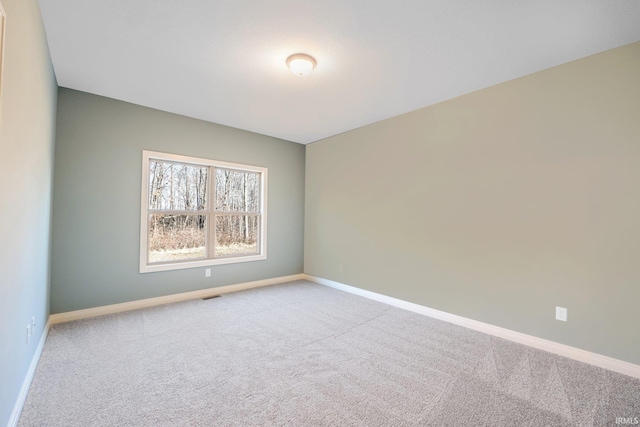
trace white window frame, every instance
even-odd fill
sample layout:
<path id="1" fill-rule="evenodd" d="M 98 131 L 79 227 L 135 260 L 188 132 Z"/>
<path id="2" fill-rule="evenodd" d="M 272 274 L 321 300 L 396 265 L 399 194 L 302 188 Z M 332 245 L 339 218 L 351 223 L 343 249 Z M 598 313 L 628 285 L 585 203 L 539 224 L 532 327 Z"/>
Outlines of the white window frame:
<path id="1" fill-rule="evenodd" d="M 140 273 L 165 271 L 262 260 L 267 259 L 267 178 L 268 170 L 264 167 L 233 163 L 201 158 L 143 150 L 142 157 L 141 206 L 140 229 Z M 148 259 L 149 237 L 149 194 L 150 162 L 153 160 L 174 162 L 191 165 L 209 167 L 208 178 L 208 214 L 207 235 L 206 239 L 208 258 L 204 259 L 177 261 L 149 264 Z M 259 254 L 241 255 L 213 258 L 215 239 L 215 235 L 210 231 L 216 227 L 211 225 L 215 220 L 216 216 L 215 205 L 215 174 L 213 168 L 229 169 L 244 172 L 254 172 L 260 174 L 260 204 L 258 247 Z M 189 214 L 197 214 L 203 211 L 194 211 Z"/>
<path id="2" fill-rule="evenodd" d="M 0 113 L 2 109 L 1 107 L 2 105 L 2 92 L 3 94 L 2 85 L 3 78 L 4 56 L 5 32 L 6 22 L 6 14 L 3 7 L 2 3 L 0 1 Z"/>

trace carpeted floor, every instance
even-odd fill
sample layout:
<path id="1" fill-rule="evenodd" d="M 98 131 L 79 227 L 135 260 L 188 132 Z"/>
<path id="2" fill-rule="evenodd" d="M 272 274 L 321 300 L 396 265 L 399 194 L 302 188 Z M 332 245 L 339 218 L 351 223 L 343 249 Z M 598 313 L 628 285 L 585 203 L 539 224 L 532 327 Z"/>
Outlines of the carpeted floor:
<path id="1" fill-rule="evenodd" d="M 51 329 L 18 426 L 22 426 L 354 426 L 615 426 L 617 417 L 640 417 L 640 380 L 618 374 L 305 281 L 300 281 L 224 295 L 216 299 L 191 301 L 57 325 Z"/>

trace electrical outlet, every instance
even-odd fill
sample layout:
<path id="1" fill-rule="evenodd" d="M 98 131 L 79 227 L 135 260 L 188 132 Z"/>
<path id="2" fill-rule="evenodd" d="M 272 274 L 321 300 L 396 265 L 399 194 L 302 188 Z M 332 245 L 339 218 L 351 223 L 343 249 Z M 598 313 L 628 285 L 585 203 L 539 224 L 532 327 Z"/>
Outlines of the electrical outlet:
<path id="1" fill-rule="evenodd" d="M 340 263 L 339 266 L 339 271 L 344 271 L 344 264 Z"/>
<path id="2" fill-rule="evenodd" d="M 568 309 L 563 307 L 556 307 L 556 320 L 565 321 L 565 323 L 568 319 Z"/>
<path id="3" fill-rule="evenodd" d="M 211 270 L 212 269 L 209 268 L 205 269 L 205 277 L 211 277 Z"/>

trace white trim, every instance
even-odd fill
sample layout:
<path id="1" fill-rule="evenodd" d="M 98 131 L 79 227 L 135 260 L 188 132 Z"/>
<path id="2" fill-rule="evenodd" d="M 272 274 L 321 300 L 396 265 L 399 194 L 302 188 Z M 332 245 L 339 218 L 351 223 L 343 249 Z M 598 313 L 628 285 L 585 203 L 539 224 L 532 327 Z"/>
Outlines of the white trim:
<path id="1" fill-rule="evenodd" d="M 310 281 L 400 308 L 440 320 L 444 321 L 535 348 L 592 365 L 632 377 L 640 379 L 640 365 L 634 364 L 544 339 L 481 322 L 413 303 L 326 279 L 304 274 L 304 278 Z"/>
<path id="2" fill-rule="evenodd" d="M 37 347 L 33 356 L 28 370 L 23 381 L 23 383 L 8 422 L 7 427 L 13 427 L 17 426 L 33 379 L 48 335 L 51 324 L 50 319 L 46 324 Z"/>
<path id="3" fill-rule="evenodd" d="M 0 114 L 2 110 L 3 78 L 4 59 L 5 43 L 6 14 L 3 7 L 2 3 L 0 1 Z"/>
<path id="4" fill-rule="evenodd" d="M 216 167 L 241 171 L 263 172 L 266 168 L 261 166 L 252 165 L 228 162 L 202 158 L 155 151 L 147 150 L 143 150 L 143 153 L 152 159 L 158 160 L 162 160 L 190 165 L 196 165 Z"/>
<path id="5" fill-rule="evenodd" d="M 82 319 L 117 313 L 171 303 L 201 298 L 254 288 L 304 279 L 306 277 L 302 274 L 293 275 L 237 284 L 217 287 L 194 291 L 128 302 L 86 309 L 62 313 L 54 314 L 50 316 L 49 320 L 52 325 Z"/>
<path id="6" fill-rule="evenodd" d="M 139 269 L 140 273 L 144 272 L 147 265 L 147 258 L 149 242 L 148 221 L 146 217 L 148 215 L 149 197 L 149 173 L 150 159 L 145 150 L 142 150 L 142 167 L 141 171 L 142 175 L 141 182 L 141 206 L 140 210 L 141 214 L 140 222 Z"/>
<path id="7" fill-rule="evenodd" d="M 145 273 L 167 271 L 171 271 L 183 269 L 208 267 L 217 265 L 221 265 L 244 262 L 258 261 L 267 259 L 266 254 L 260 254 L 256 255 L 247 255 L 231 256 L 224 258 L 212 258 L 189 261 L 183 261 L 174 263 L 152 264 L 140 266 L 140 273 Z"/>

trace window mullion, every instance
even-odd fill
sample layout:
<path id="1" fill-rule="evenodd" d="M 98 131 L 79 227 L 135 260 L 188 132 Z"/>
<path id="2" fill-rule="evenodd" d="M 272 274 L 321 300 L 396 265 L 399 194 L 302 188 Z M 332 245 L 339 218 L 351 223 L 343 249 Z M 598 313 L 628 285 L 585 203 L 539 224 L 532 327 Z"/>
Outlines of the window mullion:
<path id="1" fill-rule="evenodd" d="M 227 211 L 221 212 L 222 211 L 215 213 L 219 216 L 260 216 L 260 212 L 256 212 L 246 211 L 248 212 L 242 211 Z"/>
<path id="2" fill-rule="evenodd" d="M 217 189 L 216 176 L 216 168 L 210 165 L 209 170 L 209 189 L 208 193 L 209 201 L 208 205 L 209 209 L 209 213 L 207 216 L 208 239 L 207 246 L 207 257 L 210 259 L 214 258 L 215 254 L 216 236 L 216 225 L 215 206 L 217 194 L 216 193 Z"/>
<path id="3" fill-rule="evenodd" d="M 149 209 L 148 212 L 149 216 L 154 214 L 159 215 L 202 215 L 206 213 L 206 211 L 196 210 L 157 210 Z"/>

